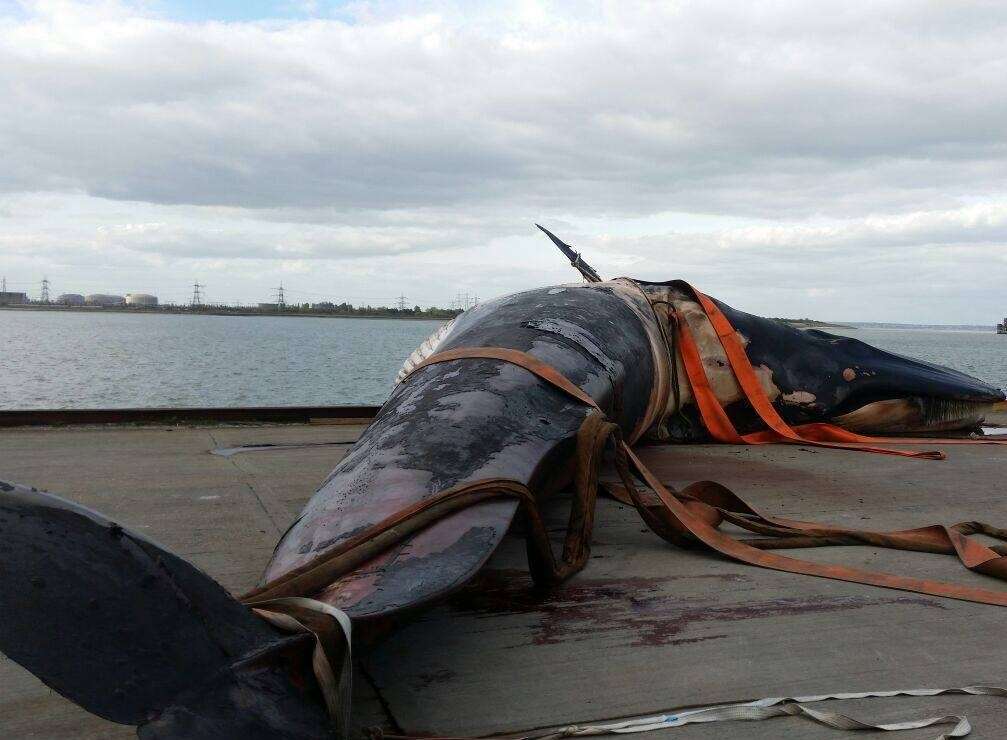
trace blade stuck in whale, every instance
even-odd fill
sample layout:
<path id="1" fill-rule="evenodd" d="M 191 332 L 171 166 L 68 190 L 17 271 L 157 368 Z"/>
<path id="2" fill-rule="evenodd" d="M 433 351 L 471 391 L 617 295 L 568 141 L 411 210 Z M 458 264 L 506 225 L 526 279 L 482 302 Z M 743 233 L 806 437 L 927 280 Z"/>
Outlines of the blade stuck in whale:
<path id="1" fill-rule="evenodd" d="M 580 253 L 575 250 L 570 246 L 562 241 L 551 232 L 537 223 L 536 227 L 546 234 L 550 239 L 570 261 L 571 266 L 578 270 L 578 271 L 587 282 L 600 282 L 603 280 L 596 271 L 582 259 Z"/>

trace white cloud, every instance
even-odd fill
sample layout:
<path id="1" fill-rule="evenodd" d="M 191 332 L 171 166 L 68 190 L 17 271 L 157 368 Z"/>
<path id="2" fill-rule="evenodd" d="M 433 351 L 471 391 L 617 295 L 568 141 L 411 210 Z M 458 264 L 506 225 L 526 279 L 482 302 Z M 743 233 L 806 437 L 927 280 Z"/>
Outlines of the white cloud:
<path id="1" fill-rule="evenodd" d="M 1007 7 L 988 3 L 852 3 L 827 9 L 807 3 L 509 3 L 475 9 L 468 3 L 406 2 L 353 4 L 339 19 L 185 24 L 126 4 L 62 2 L 32 2 L 0 24 L 0 260 L 30 280 L 52 271 L 62 280 L 119 280 L 158 271 L 160 281 L 181 285 L 204 269 L 246 300 L 256 300 L 282 271 L 316 292 L 399 293 L 444 304 L 457 289 L 488 294 L 563 279 L 571 274 L 530 227 L 538 219 L 560 227 L 608 272 L 633 271 L 668 279 L 685 270 L 723 290 L 742 308 L 845 318 L 915 318 L 919 309 L 906 285 L 945 284 L 940 313 L 950 321 L 985 320 L 999 312 L 993 272 L 1007 238 L 1003 173 L 1007 170 Z M 900 295 L 870 306 L 844 298 L 881 290 Z M 695 230 L 696 214 L 706 214 L 706 227 Z"/>

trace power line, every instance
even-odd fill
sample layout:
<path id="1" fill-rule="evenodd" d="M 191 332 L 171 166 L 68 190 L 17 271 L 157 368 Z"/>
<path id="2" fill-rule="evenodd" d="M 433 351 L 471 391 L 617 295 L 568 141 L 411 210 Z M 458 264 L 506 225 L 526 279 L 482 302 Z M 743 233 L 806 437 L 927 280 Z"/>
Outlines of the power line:
<path id="1" fill-rule="evenodd" d="M 396 298 L 378 297 L 374 296 L 346 295 L 339 295 L 335 296 L 330 293 L 320 293 L 296 289 L 288 288 L 285 289 L 286 292 L 295 294 L 321 298 L 347 300 L 387 301 L 392 301 Z"/>
<path id="2" fill-rule="evenodd" d="M 286 295 L 293 295 L 295 303 L 304 302 L 316 297 L 336 305 L 348 302 L 358 306 L 392 306 L 408 312 L 414 304 L 424 309 L 432 307 L 439 308 L 449 303 L 453 309 L 463 310 L 478 303 L 478 297 L 459 292 L 453 301 L 436 301 L 411 299 L 402 293 L 396 297 L 384 297 L 319 293 L 280 285 L 272 291 L 275 302 L 287 310 Z M 146 287 L 133 285 L 129 286 L 133 289 L 160 295 L 162 303 L 193 307 L 202 307 L 210 305 L 205 290 L 206 284 L 195 282 L 190 284 L 189 293 L 160 293 L 153 284 Z M 46 275 L 40 282 L 12 280 L 3 275 L 0 279 L 0 292 L 23 290 L 26 294 L 38 291 L 39 302 L 53 302 L 54 296 L 52 283 Z M 96 281 L 70 277 L 69 281 L 80 286 L 100 286 L 104 289 L 108 284 L 107 280 Z M 244 301 L 217 296 L 222 305 L 241 305 Z M 64 289 L 71 289 L 72 285 L 67 285 Z"/>
<path id="3" fill-rule="evenodd" d="M 274 296 L 277 309 L 281 311 L 285 308 L 285 304 L 284 289 L 281 282 L 280 287 L 276 287 Z"/>
<path id="4" fill-rule="evenodd" d="M 393 298 L 383 298 L 375 296 L 343 295 L 333 295 L 330 293 L 317 293 L 307 290 L 303 290 L 288 287 L 283 289 L 285 293 L 316 298 L 324 298 L 331 302 L 338 303 L 345 301 L 352 301 L 357 302 L 366 301 L 371 304 L 382 305 L 397 304 L 399 298 L 403 298 L 411 303 L 420 306 L 428 306 L 439 307 L 444 304 L 438 302 L 410 300 L 409 296 L 397 296 Z"/>
<path id="5" fill-rule="evenodd" d="M 372 295 L 368 296 L 322 293 L 285 286 L 284 291 L 285 295 L 290 294 L 315 298 L 321 298 L 336 303 L 349 301 L 358 302 L 365 302 L 376 305 L 394 305 L 400 298 L 410 299 L 404 296 L 394 297 L 380 297 Z M 422 307 L 439 307 L 444 304 L 438 302 L 434 302 L 412 299 L 411 302 Z M 459 300 L 461 295 L 459 292 Z"/>

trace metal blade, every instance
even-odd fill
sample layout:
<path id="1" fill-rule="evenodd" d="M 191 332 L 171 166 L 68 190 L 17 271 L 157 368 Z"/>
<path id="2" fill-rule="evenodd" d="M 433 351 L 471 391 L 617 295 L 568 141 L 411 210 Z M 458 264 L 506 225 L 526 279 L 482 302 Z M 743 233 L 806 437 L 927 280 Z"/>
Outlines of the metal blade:
<path id="1" fill-rule="evenodd" d="M 537 228 L 544 232 L 569 260 L 572 266 L 577 269 L 586 281 L 591 282 L 601 282 L 602 279 L 595 270 L 582 259 L 580 253 L 562 241 L 543 226 L 536 224 Z"/>

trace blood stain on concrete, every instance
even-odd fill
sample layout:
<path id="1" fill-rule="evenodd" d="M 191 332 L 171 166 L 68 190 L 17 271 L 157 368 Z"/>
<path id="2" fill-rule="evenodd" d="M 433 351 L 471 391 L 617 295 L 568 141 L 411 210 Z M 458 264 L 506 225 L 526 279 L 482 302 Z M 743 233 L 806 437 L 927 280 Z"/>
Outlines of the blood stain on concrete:
<path id="1" fill-rule="evenodd" d="M 627 646 L 663 646 L 688 644 L 708 639 L 724 639 L 727 634 L 683 636 L 685 631 L 698 626 L 771 618 L 857 610 L 874 606 L 898 604 L 944 608 L 938 601 L 926 597 L 903 595 L 867 597 L 853 596 L 807 598 L 783 598 L 726 604 L 716 598 L 698 597 L 677 598 L 669 584 L 684 577 L 625 578 L 619 579 L 577 578 L 552 589 L 534 587 L 525 572 L 515 570 L 486 570 L 449 601 L 450 608 L 479 615 L 521 614 L 537 617 L 538 623 L 532 625 L 532 644 L 545 645 L 588 639 L 601 633 L 628 637 Z M 740 574 L 714 574 L 707 576 L 685 576 L 691 579 L 707 578 L 728 582 L 747 578 Z"/>

